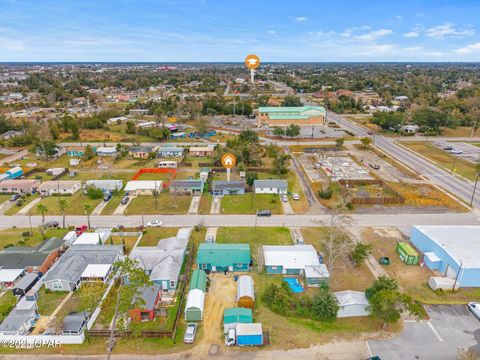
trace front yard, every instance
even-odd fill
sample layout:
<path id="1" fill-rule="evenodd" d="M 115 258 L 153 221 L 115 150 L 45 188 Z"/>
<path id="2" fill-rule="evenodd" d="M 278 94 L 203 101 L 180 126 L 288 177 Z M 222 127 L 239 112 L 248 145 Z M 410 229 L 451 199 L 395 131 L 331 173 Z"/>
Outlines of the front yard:
<path id="1" fill-rule="evenodd" d="M 172 195 L 167 191 L 162 191 L 157 199 L 152 195 L 138 196 L 132 199 L 125 212 L 125 214 L 131 215 L 142 214 L 150 215 L 153 214 L 186 214 L 190 205 L 192 197 L 187 195 Z"/>
<path id="2" fill-rule="evenodd" d="M 28 228 L 11 228 L 0 230 L 0 250 L 6 247 L 13 246 L 24 246 L 33 247 L 37 245 L 44 240 L 40 232 L 37 228 L 33 228 L 33 234 L 27 236 L 23 236 L 22 233 L 30 233 L 31 230 Z M 66 234 L 68 230 L 59 228 L 53 229 L 54 228 L 44 231 L 45 239 L 52 237 L 62 238 Z"/>
<path id="3" fill-rule="evenodd" d="M 91 213 L 95 208 L 103 199 L 90 199 L 87 195 L 83 194 L 83 191 L 79 190 L 74 195 L 70 196 L 50 196 L 42 198 L 39 204 L 46 206 L 48 210 L 46 215 L 61 215 L 61 212 L 59 208 L 59 199 L 64 199 L 67 203 L 67 207 L 65 211 L 65 215 L 86 215 L 85 208 L 84 208 L 87 204 L 89 207 L 89 213 Z M 39 213 L 36 206 L 32 210 L 32 215 L 39 215 Z"/>
<path id="4" fill-rule="evenodd" d="M 271 194 L 260 194 L 249 193 L 242 195 L 228 195 L 223 197 L 221 201 L 221 213 L 226 214 L 256 214 L 256 210 L 270 210 L 274 214 L 282 214 L 283 211 L 281 202 L 279 195 Z"/>

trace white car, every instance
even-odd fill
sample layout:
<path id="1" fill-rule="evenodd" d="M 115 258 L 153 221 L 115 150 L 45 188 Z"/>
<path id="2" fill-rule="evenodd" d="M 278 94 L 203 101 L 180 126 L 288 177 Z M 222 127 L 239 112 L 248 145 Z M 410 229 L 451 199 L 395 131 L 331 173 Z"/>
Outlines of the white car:
<path id="1" fill-rule="evenodd" d="M 188 323 L 186 329 L 184 337 L 184 343 L 188 344 L 192 344 L 195 340 L 195 337 L 197 329 L 197 324 L 195 323 Z"/>
<path id="2" fill-rule="evenodd" d="M 471 302 L 467 304 L 467 307 L 478 320 L 480 320 L 480 303 L 472 302 Z"/>
<path id="3" fill-rule="evenodd" d="M 462 154 L 463 152 L 462 150 L 454 148 L 455 149 L 453 149 L 449 152 L 452 154 Z"/>
<path id="4" fill-rule="evenodd" d="M 159 220 L 153 220 L 149 222 L 148 222 L 146 226 L 149 227 L 162 227 L 163 225 L 163 221 Z"/>
<path id="5" fill-rule="evenodd" d="M 300 198 L 299 194 L 297 193 L 293 193 L 292 196 L 293 200 L 298 201 Z"/>
<path id="6" fill-rule="evenodd" d="M 287 195 L 281 195 L 281 198 L 282 202 L 288 202 L 288 200 Z"/>

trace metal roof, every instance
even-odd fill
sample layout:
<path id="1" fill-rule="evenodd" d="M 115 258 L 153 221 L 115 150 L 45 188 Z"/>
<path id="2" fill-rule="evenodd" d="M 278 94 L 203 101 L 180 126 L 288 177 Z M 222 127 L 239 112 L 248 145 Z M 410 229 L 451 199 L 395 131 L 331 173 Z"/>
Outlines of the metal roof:
<path id="1" fill-rule="evenodd" d="M 4 283 L 13 282 L 18 278 L 21 276 L 24 271 L 24 269 L 0 269 L 0 283 Z"/>
<path id="2" fill-rule="evenodd" d="M 62 330 L 65 332 L 80 332 L 85 324 L 89 316 L 89 312 L 73 312 L 67 315 L 64 317 L 63 322 Z"/>
<path id="3" fill-rule="evenodd" d="M 340 306 L 363 305 L 369 305 L 369 303 L 365 295 L 365 292 L 360 291 L 346 290 L 344 291 L 340 291 L 333 294 L 336 298 Z"/>
<path id="4" fill-rule="evenodd" d="M 185 309 L 186 310 L 190 308 L 197 308 L 201 310 L 203 313 L 204 302 L 205 298 L 205 294 L 202 290 L 198 289 L 192 289 L 194 290 L 190 290 L 187 296 L 187 299 Z"/>
<path id="5" fill-rule="evenodd" d="M 157 298 L 159 292 L 161 288 L 159 284 L 154 284 L 150 286 L 146 286 L 141 289 L 137 295 L 139 297 L 143 299 L 143 304 L 138 306 L 139 308 L 144 309 L 153 310 L 155 306 L 155 302 Z M 134 304 L 135 303 L 137 298 L 132 299 L 132 304 Z"/>
<path id="6" fill-rule="evenodd" d="M 254 188 L 272 188 L 287 189 L 288 187 L 288 183 L 286 180 L 276 179 L 270 179 L 268 180 L 254 180 Z"/>
<path id="7" fill-rule="evenodd" d="M 239 299 L 242 297 L 247 296 L 253 299 L 254 300 L 255 299 L 254 290 L 254 283 L 252 277 L 247 275 L 243 275 L 238 278 L 237 283 L 237 299 Z"/>
<path id="8" fill-rule="evenodd" d="M 28 273 L 23 277 L 16 283 L 14 288 L 19 289 L 25 290 L 26 289 L 33 283 L 38 279 L 38 274 L 32 273 Z"/>
<path id="9" fill-rule="evenodd" d="M 245 181 L 243 180 L 235 180 L 229 181 L 219 180 L 216 180 L 212 181 L 212 189 L 214 190 L 235 189 L 244 189 L 246 185 Z"/>
<path id="10" fill-rule="evenodd" d="M 265 262 L 265 266 L 281 266 L 285 269 L 305 269 L 306 266 L 319 266 L 320 264 L 317 252 L 312 245 L 288 245 L 286 246 L 263 246 L 263 250 Z"/>
<path id="11" fill-rule="evenodd" d="M 15 333 L 19 331 L 32 317 L 35 313 L 35 309 L 20 309 L 14 308 L 8 315 L 0 325 L 0 333 Z"/>
<path id="12" fill-rule="evenodd" d="M 253 320 L 253 316 L 252 309 L 248 308 L 225 308 L 224 311 L 223 322 L 224 324 L 241 323 L 252 323 Z"/>

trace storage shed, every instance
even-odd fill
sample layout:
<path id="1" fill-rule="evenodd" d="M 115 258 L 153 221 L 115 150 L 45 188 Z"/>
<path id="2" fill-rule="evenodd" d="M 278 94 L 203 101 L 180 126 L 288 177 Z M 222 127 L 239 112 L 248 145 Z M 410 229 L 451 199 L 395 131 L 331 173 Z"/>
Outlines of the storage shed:
<path id="1" fill-rule="evenodd" d="M 347 290 L 343 291 L 335 292 L 334 295 L 340 307 L 340 308 L 336 316 L 340 318 L 345 317 L 350 317 L 365 316 L 369 315 L 368 306 L 369 308 L 369 303 L 366 297 L 364 292 L 358 291 Z"/>
<path id="2" fill-rule="evenodd" d="M 203 321 L 203 316 L 204 306 L 205 294 L 202 290 L 198 289 L 194 289 L 189 291 L 187 298 L 185 309 L 185 321 Z"/>
<path id="3" fill-rule="evenodd" d="M 35 284 L 38 280 L 38 274 L 34 273 L 28 273 L 18 281 L 15 285 L 12 291 L 14 295 L 19 296 L 24 296 Z"/>
<path id="4" fill-rule="evenodd" d="M 228 244 L 206 243 L 201 243 L 199 246 L 197 256 L 197 264 L 199 269 L 214 271 L 248 271 L 251 258 L 250 257 L 250 249 L 249 244 Z"/>
<path id="5" fill-rule="evenodd" d="M 318 286 L 322 283 L 329 283 L 329 272 L 325 264 L 318 264 L 320 265 L 309 266 L 305 266 L 304 272 L 305 274 L 305 278 L 307 286 L 314 286 L 312 287 Z"/>
<path id="6" fill-rule="evenodd" d="M 237 324 L 242 323 L 253 323 L 253 313 L 251 309 L 247 308 L 243 308 L 239 307 L 240 308 L 225 308 L 223 317 L 224 329 L 224 333 L 228 333 L 229 329 L 236 328 Z"/>
<path id="7" fill-rule="evenodd" d="M 201 291 L 206 292 L 207 274 L 202 270 L 198 270 L 198 269 L 193 271 L 190 281 L 190 285 L 189 289 L 191 290 L 196 289 L 203 290 Z"/>
<path id="8" fill-rule="evenodd" d="M 419 261 L 419 255 L 418 253 L 409 243 L 405 242 L 398 242 L 396 247 L 396 251 L 400 258 L 405 264 L 410 265 L 417 265 Z"/>
<path id="9" fill-rule="evenodd" d="M 247 275 L 243 275 L 238 278 L 237 283 L 237 301 L 238 307 L 253 309 L 255 300 L 254 291 L 254 283 L 252 277 Z"/>

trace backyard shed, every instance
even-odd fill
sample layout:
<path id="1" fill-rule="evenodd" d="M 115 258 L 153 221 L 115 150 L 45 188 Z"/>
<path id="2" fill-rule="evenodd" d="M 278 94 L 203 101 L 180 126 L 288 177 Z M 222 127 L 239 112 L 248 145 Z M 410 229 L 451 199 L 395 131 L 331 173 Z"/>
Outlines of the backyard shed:
<path id="1" fill-rule="evenodd" d="M 237 283 L 237 301 L 238 307 L 244 308 L 248 308 L 253 309 L 255 300 L 254 291 L 254 283 L 252 277 L 247 275 L 243 275 L 238 278 Z"/>
<path id="2" fill-rule="evenodd" d="M 198 270 L 198 269 L 193 271 L 190 281 L 190 285 L 189 289 L 191 290 L 196 289 L 203 290 L 201 291 L 206 292 L 206 290 L 207 274 L 202 270 Z"/>
<path id="3" fill-rule="evenodd" d="M 236 328 L 237 324 L 242 323 L 253 323 L 253 314 L 252 309 L 239 307 L 240 308 L 225 308 L 223 318 L 224 329 L 224 333 L 228 333 L 229 329 Z"/>
<path id="4" fill-rule="evenodd" d="M 86 326 L 88 321 L 89 316 L 89 312 L 85 312 L 73 312 L 65 316 L 63 320 L 62 327 L 62 335 L 78 335 L 82 333 Z"/>
<path id="5" fill-rule="evenodd" d="M 410 265 L 417 265 L 419 261 L 419 255 L 418 253 L 409 243 L 405 242 L 398 242 L 396 247 L 396 251 L 400 258 L 405 264 Z"/>
<path id="6" fill-rule="evenodd" d="M 340 307 L 336 317 L 342 318 L 343 317 L 347 317 L 368 316 L 369 314 L 368 308 L 369 304 L 364 292 L 360 291 L 345 290 L 345 291 L 334 292 L 334 295 Z"/>
<path id="7" fill-rule="evenodd" d="M 455 279 L 448 277 L 433 276 L 429 278 L 428 283 L 431 289 L 435 291 L 439 289 L 444 290 L 453 290 L 454 286 L 458 289 L 458 284 L 459 283 L 455 284 Z"/>
<path id="8" fill-rule="evenodd" d="M 194 289 L 189 291 L 187 298 L 185 309 L 185 321 L 202 321 L 203 319 L 204 302 L 205 298 L 205 294 L 202 290 L 198 289 Z"/>
<path id="9" fill-rule="evenodd" d="M 23 175 L 23 171 L 22 168 L 17 166 L 10 169 L 5 172 L 9 177 L 11 179 L 15 179 L 20 177 Z"/>
<path id="10" fill-rule="evenodd" d="M 250 262 L 250 248 L 249 244 L 228 244 L 206 243 L 201 243 L 199 246 L 197 256 L 197 264 L 199 269 L 211 271 L 248 271 Z"/>
<path id="11" fill-rule="evenodd" d="M 24 296 L 35 284 L 38 280 L 38 274 L 34 273 L 28 273 L 18 281 L 15 285 L 12 291 L 14 295 L 19 296 Z"/>
<path id="12" fill-rule="evenodd" d="M 140 290 L 136 297 L 132 301 L 132 306 L 139 302 L 136 299 L 141 298 L 143 303 L 139 306 L 135 306 L 129 311 L 132 321 L 153 321 L 155 318 L 155 311 L 157 307 L 159 301 L 161 297 L 160 294 L 161 287 L 157 283 L 150 286 L 146 286 Z"/>
<path id="13" fill-rule="evenodd" d="M 325 264 L 318 264 L 320 265 L 309 266 L 305 266 L 304 272 L 305 274 L 305 278 L 307 286 L 318 286 L 322 283 L 328 283 L 330 277 L 329 272 Z"/>

